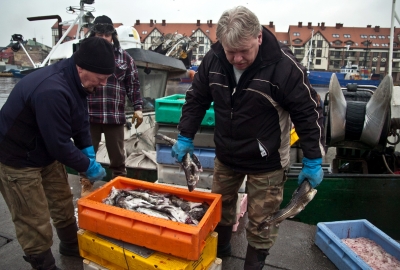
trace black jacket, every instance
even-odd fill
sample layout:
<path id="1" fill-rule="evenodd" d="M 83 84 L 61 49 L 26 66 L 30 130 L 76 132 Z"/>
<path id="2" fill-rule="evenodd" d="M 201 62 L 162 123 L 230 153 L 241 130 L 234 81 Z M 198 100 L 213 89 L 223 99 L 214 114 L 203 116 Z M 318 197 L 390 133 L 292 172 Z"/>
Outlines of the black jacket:
<path id="1" fill-rule="evenodd" d="M 239 172 L 250 173 L 268 172 L 285 167 L 289 164 L 291 119 L 299 136 L 305 157 L 312 158 L 321 158 L 324 154 L 324 137 L 322 108 L 317 105 L 317 92 L 310 86 L 304 67 L 299 64 L 288 47 L 278 42 L 272 33 L 264 28 L 262 43 L 254 63 L 244 71 L 237 85 L 232 66 L 227 60 L 223 48 L 219 42 L 213 45 L 202 61 L 194 78 L 192 86 L 186 93 L 186 101 L 182 109 L 182 114 L 178 128 L 183 136 L 193 138 L 210 104 L 214 101 L 215 121 L 215 131 L 214 138 L 216 146 L 216 156 L 224 164 Z M 235 95 L 231 94 L 236 87 Z"/>
<path id="2" fill-rule="evenodd" d="M 89 165 L 89 159 L 78 150 L 92 145 L 89 128 L 87 104 L 87 95 L 81 84 L 73 58 L 70 58 L 31 73 L 19 81 L 11 92 L 6 102 L 1 109 L 0 114 L 0 162 L 9 166 L 18 167 L 40 167 L 48 165 L 56 160 L 80 172 L 85 172 Z"/>

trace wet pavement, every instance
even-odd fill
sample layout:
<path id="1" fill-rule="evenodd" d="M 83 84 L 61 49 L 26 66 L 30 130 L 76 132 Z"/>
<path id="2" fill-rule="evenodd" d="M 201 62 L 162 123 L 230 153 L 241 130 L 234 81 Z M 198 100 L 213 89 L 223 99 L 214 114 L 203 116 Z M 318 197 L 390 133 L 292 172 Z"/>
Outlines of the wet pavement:
<path id="1" fill-rule="evenodd" d="M 280 234 L 275 245 L 271 249 L 266 261 L 266 266 L 262 269 L 313 269 L 317 270 L 326 269 L 337 269 L 335 266 L 314 243 L 316 229 L 316 225 L 310 225 L 294 221 L 286 220 L 280 225 Z M 0 196 L 0 269 L 31 269 L 29 264 L 22 259 L 23 253 L 15 235 L 15 230 L 12 222 L 10 213 L 2 196 Z M 239 225 L 237 231 L 233 233 L 232 242 L 232 257 L 222 259 L 222 270 L 236 270 L 243 269 L 244 260 L 247 244 L 244 226 L 247 220 L 246 213 L 239 221 Z M 55 229 L 53 229 L 53 242 L 52 251 L 56 260 L 57 266 L 65 270 L 83 270 L 83 266 L 82 259 L 59 255 L 58 248 L 59 241 L 56 234 Z M 80 196 L 80 189 L 79 178 L 75 175 L 70 175 L 69 181 L 74 198 L 74 203 L 76 203 Z M 104 183 L 99 182 L 95 184 L 98 186 Z"/>

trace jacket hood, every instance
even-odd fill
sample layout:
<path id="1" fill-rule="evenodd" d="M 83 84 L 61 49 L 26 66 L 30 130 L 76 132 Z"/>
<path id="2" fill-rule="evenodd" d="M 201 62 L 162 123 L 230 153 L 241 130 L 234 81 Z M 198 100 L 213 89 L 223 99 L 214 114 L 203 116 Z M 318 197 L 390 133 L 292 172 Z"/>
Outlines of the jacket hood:
<path id="1" fill-rule="evenodd" d="M 281 49 L 279 43 L 273 34 L 269 30 L 262 26 L 262 43 L 260 46 L 257 57 L 254 63 L 261 61 L 262 65 L 267 65 L 278 61 L 282 58 L 282 54 Z M 222 44 L 218 41 L 210 47 L 216 56 L 221 59 L 227 61 L 225 53 Z"/>

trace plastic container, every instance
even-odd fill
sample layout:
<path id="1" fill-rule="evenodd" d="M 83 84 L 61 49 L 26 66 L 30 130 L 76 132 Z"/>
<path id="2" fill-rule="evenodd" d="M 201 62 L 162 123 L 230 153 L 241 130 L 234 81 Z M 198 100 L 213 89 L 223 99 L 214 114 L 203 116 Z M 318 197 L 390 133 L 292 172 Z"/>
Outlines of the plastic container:
<path id="1" fill-rule="evenodd" d="M 204 169 L 214 169 L 215 149 L 213 148 L 194 148 L 194 152 L 193 152 L 198 158 L 201 164 Z M 171 152 L 172 146 L 170 146 L 162 144 L 156 144 L 156 159 L 157 163 L 161 164 L 178 165 L 176 162 L 175 158 L 171 157 Z"/>
<path id="2" fill-rule="evenodd" d="M 175 94 L 167 97 L 159 98 L 155 100 L 155 106 L 156 122 L 165 123 L 171 123 L 178 124 L 180 119 L 183 105 L 185 101 L 185 95 L 181 94 Z M 210 107 L 207 111 L 201 123 L 202 126 L 215 126 L 215 119 L 213 103 L 212 102 Z"/>
<path id="3" fill-rule="evenodd" d="M 194 139 L 193 140 L 194 147 L 205 148 L 215 148 L 214 137 L 214 127 L 201 126 L 197 132 Z M 179 133 L 179 131 L 176 124 L 172 124 L 156 123 L 156 133 L 160 133 L 174 139 L 176 139 Z M 167 143 L 163 140 L 156 138 L 156 144 L 163 144 L 167 145 Z"/>
<path id="4" fill-rule="evenodd" d="M 82 229 L 78 231 L 78 239 L 81 256 L 86 259 L 86 264 L 96 265 L 102 267 L 101 269 L 132 269 L 151 270 L 156 269 L 160 270 L 165 269 L 194 270 L 207 269 L 216 261 L 217 243 L 217 233 L 213 232 L 209 234 L 205 241 L 205 246 L 198 260 L 195 261 L 187 260 L 160 252 L 147 249 L 118 240 L 116 240 Z M 87 268 L 90 269 L 97 269 L 95 268 Z M 87 263 L 88 261 L 92 263 Z"/>
<path id="5" fill-rule="evenodd" d="M 382 247 L 386 252 L 400 260 L 400 244 L 395 241 L 368 221 L 364 219 L 359 220 L 353 220 L 330 222 L 321 222 L 317 224 L 317 229 L 315 243 L 326 255 L 339 269 L 372 269 L 369 265 L 352 251 L 341 239 L 365 237 L 373 241 Z"/>
<path id="6" fill-rule="evenodd" d="M 190 260 L 198 260 L 205 245 L 205 240 L 209 233 L 212 232 L 220 220 L 221 216 L 221 195 L 217 194 L 196 191 L 190 192 L 184 189 L 121 177 L 117 177 L 85 197 L 78 200 L 78 219 L 80 228 L 104 235 L 119 240 Z M 198 225 L 190 225 L 154 217 L 102 203 L 102 200 L 108 196 L 113 186 L 118 189 L 144 189 L 160 193 L 166 193 L 175 195 L 183 199 L 194 202 L 206 202 L 209 206 L 209 208 L 201 220 Z"/>

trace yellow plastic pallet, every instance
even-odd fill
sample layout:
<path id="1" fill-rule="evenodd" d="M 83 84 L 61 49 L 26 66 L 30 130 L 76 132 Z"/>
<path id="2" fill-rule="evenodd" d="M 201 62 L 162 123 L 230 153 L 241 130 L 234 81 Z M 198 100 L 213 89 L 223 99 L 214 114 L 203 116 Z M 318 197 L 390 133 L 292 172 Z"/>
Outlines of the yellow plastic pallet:
<path id="1" fill-rule="evenodd" d="M 84 259 L 83 262 L 83 269 L 86 270 L 111 270 L 95 263 L 86 259 Z M 207 270 L 222 270 L 222 261 L 220 258 L 216 258 L 212 264 L 205 269 Z"/>
<path id="2" fill-rule="evenodd" d="M 106 240 L 108 238 L 86 230 L 80 229 L 78 232 L 78 236 L 80 255 L 84 258 L 99 265 L 105 269 L 114 270 L 134 269 L 153 270 L 155 269 L 160 270 L 164 269 L 167 270 L 192 270 L 209 269 L 214 263 L 216 259 L 217 243 L 218 234 L 215 232 L 210 233 L 206 239 L 206 244 L 198 260 L 194 261 L 188 260 L 168 254 L 150 250 L 146 256 L 141 256 L 134 252 L 123 247 L 130 244 L 120 241 L 117 242 Z M 221 269 L 216 265 L 213 269 Z M 89 269 L 98 269 L 96 268 L 86 268 Z"/>

